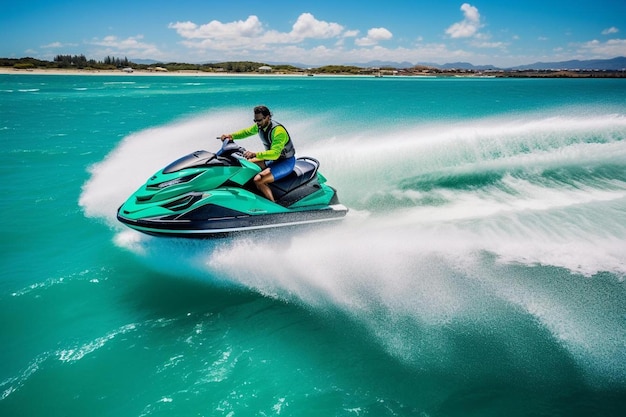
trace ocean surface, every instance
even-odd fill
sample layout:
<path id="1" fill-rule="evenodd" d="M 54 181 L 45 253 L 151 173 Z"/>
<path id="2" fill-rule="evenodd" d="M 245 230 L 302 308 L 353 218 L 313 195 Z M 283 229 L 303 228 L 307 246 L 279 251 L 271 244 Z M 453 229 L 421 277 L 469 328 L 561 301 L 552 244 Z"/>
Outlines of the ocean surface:
<path id="1" fill-rule="evenodd" d="M 0 244 L 0 416 L 299 416 L 623 416 L 626 405 L 626 81 L 617 79 L 549 79 L 227 76 L 72 76 L 0 74 L 0 204 L 3 222 Z M 180 156 L 199 149 L 218 150 L 217 136 L 252 124 L 252 107 L 266 104 L 291 133 L 299 155 L 319 158 L 322 172 L 350 211 L 344 222 L 328 227 L 214 240 L 167 239 L 144 236 L 116 222 L 116 208 L 153 173 Z M 240 144 L 259 151 L 260 141 L 253 136 Z"/>

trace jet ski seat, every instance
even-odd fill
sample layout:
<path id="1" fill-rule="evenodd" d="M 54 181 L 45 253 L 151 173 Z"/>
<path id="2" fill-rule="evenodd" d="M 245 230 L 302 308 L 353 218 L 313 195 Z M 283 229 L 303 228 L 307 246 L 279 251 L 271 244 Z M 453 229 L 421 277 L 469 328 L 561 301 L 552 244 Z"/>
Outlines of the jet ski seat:
<path id="1" fill-rule="evenodd" d="M 315 177 L 319 165 L 318 161 L 311 158 L 298 158 L 292 172 L 288 175 L 276 181 L 271 184 L 272 187 L 286 193 L 308 182 Z"/>

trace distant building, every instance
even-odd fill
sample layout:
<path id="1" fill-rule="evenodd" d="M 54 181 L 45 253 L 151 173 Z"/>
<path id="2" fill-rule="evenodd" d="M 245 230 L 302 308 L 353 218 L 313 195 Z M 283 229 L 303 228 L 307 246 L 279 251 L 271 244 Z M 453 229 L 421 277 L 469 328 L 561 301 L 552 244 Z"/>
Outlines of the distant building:
<path id="1" fill-rule="evenodd" d="M 264 72 L 271 72 L 272 70 L 273 69 L 269 66 L 262 66 L 258 68 L 259 71 Z"/>
<path id="2" fill-rule="evenodd" d="M 127 68 L 123 68 L 122 71 L 128 73 L 132 73 L 134 71 L 133 68 L 129 67 L 125 67 Z"/>

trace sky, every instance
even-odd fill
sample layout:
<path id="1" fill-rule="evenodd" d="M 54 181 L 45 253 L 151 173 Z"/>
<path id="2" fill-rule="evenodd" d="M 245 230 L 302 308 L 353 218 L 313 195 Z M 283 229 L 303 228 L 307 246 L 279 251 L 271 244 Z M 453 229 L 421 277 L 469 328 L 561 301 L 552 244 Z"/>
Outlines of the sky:
<path id="1" fill-rule="evenodd" d="M 16 1 L 4 0 L 0 6 L 0 57 L 9 58 L 32 57 L 51 61 L 56 55 L 81 55 L 101 61 L 108 56 L 133 60 L 151 59 L 161 62 L 199 63 L 233 61 L 250 61 L 268 63 L 286 63 L 309 66 L 362 64 L 377 61 L 417 64 L 440 64 L 466 62 L 476 65 L 492 65 L 504 68 L 538 62 L 555 62 L 576 59 L 607 59 L 626 55 L 626 0 L 471 0 L 467 2 L 452 0 L 398 0 L 388 1 L 342 0 L 289 1 L 285 0 L 151 0 L 36 0 Z"/>

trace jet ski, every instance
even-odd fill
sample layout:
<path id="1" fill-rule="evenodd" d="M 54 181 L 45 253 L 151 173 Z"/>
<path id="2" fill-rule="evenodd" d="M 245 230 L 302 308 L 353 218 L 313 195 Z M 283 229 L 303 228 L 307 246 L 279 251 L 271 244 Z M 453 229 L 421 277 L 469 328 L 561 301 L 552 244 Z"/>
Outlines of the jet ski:
<path id="1" fill-rule="evenodd" d="M 287 176 L 270 184 L 276 202 L 269 201 L 257 189 L 253 181 L 254 176 L 261 171 L 260 167 L 244 158 L 245 149 L 231 141 L 222 141 L 222 148 L 215 153 L 198 150 L 175 161 L 156 173 L 121 205 L 117 213 L 117 219 L 128 227 L 150 235 L 171 237 L 202 238 L 221 237 L 244 232 L 337 221 L 346 216 L 348 209 L 339 202 L 336 190 L 327 184 L 326 178 L 318 171 L 320 164 L 316 159 L 308 157 L 297 158 L 294 170 Z"/>

